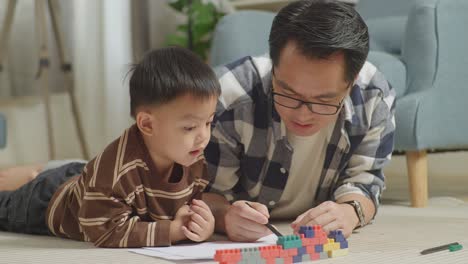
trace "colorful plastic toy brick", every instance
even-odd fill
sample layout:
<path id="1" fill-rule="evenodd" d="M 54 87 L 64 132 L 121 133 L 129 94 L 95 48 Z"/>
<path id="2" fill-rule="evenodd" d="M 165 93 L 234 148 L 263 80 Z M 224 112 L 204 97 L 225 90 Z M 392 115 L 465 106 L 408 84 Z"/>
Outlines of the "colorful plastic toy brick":
<path id="1" fill-rule="evenodd" d="M 304 234 L 305 238 L 313 238 L 315 235 L 315 233 L 311 226 L 301 226 L 299 230 L 299 234 Z"/>
<path id="2" fill-rule="evenodd" d="M 293 248 L 297 248 L 302 247 L 302 241 L 300 237 L 296 235 L 286 235 L 288 236 L 283 236 L 278 238 L 277 243 L 277 245 L 281 245 L 285 249 Z"/>
<path id="3" fill-rule="evenodd" d="M 242 258 L 241 251 L 240 249 L 230 249 L 228 250 L 217 250 L 214 257 L 214 260 L 218 261 L 219 263 L 230 264 L 238 263 Z"/>
<path id="4" fill-rule="evenodd" d="M 224 264 L 233 264 L 256 263 L 275 264 L 279 263 L 283 264 L 296 263 L 307 261 L 338 257 L 348 255 L 348 242 L 340 230 L 332 231 L 327 235 L 325 231 L 318 225 L 313 226 L 302 226 L 299 230 L 299 235 L 290 235 L 278 237 L 277 245 L 265 246 L 254 248 L 233 249 L 223 250 L 217 250 L 214 257 L 217 262 Z"/>

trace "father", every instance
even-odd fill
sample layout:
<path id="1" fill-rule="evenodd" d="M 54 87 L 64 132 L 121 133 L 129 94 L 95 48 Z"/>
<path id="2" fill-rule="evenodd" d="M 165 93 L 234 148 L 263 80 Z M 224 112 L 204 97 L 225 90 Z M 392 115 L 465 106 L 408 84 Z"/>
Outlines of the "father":
<path id="1" fill-rule="evenodd" d="M 270 219 L 293 219 L 291 226 L 296 232 L 299 226 L 319 224 L 327 231 L 341 229 L 347 237 L 353 229 L 364 226 L 372 220 L 378 208 L 381 194 L 385 187 L 382 169 L 390 160 L 393 148 L 394 132 L 394 108 L 395 92 L 377 69 L 366 61 L 369 48 L 369 39 L 367 27 L 358 13 L 349 5 L 334 1 L 306 0 L 292 3 L 281 10 L 274 19 L 269 37 L 270 57 L 245 57 L 217 70 L 222 89 L 212 133 L 212 139 L 205 152 L 212 180 L 206 196 L 216 218 L 216 229 L 227 234 L 230 239 L 236 241 L 253 241 L 269 233 L 264 224 Z M 254 209 L 244 202 L 248 200 Z"/>

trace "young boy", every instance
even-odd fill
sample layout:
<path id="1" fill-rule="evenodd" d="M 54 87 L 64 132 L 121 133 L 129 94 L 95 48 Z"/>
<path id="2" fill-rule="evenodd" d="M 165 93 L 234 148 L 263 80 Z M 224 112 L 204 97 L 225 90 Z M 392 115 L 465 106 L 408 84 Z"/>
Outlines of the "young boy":
<path id="1" fill-rule="evenodd" d="M 151 52 L 138 64 L 133 67 L 130 82 L 131 114 L 136 122 L 101 153 L 87 164 L 75 162 L 53 169 L 44 170 L 32 180 L 16 190 L 0 192 L 0 230 L 38 234 L 52 234 L 56 236 L 92 242 L 99 247 L 123 247 L 168 246 L 175 242 L 183 240 L 203 241 L 212 235 L 214 228 L 214 218 L 208 206 L 198 198 L 207 183 L 203 152 L 210 138 L 210 128 L 220 90 L 218 81 L 211 69 L 191 52 L 181 48 L 171 47 Z"/>

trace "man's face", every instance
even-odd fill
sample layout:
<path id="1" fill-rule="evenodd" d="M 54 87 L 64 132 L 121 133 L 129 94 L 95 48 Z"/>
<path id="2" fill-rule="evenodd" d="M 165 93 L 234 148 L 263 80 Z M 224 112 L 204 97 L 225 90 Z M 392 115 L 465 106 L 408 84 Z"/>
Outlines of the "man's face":
<path id="1" fill-rule="evenodd" d="M 340 104 L 348 92 L 349 83 L 345 81 L 344 75 L 345 70 L 344 55 L 341 53 L 334 54 L 325 59 L 310 59 L 301 54 L 294 42 L 289 42 L 281 53 L 277 67 L 273 69 L 274 73 L 272 78 L 273 92 L 283 95 L 287 97 L 276 96 L 274 105 L 288 131 L 298 136 L 311 136 L 334 121 L 341 108 Z M 291 100 L 287 98 L 290 97 L 304 101 L 322 104 L 322 105 L 312 106 L 312 110 L 324 108 L 337 111 L 337 114 L 326 115 L 314 113 L 305 105 L 296 109 L 288 108 L 277 103 L 282 99 Z"/>
<path id="2" fill-rule="evenodd" d="M 168 162 L 175 162 L 184 166 L 189 166 L 198 160 L 203 154 L 203 152 L 209 141 L 210 135 L 211 123 L 213 119 L 217 101 L 216 97 L 205 99 L 196 98 L 188 94 L 175 99 L 168 103 L 157 107 L 152 112 L 156 126 L 156 130 L 149 143 L 150 152 L 154 153 L 160 158 Z"/>

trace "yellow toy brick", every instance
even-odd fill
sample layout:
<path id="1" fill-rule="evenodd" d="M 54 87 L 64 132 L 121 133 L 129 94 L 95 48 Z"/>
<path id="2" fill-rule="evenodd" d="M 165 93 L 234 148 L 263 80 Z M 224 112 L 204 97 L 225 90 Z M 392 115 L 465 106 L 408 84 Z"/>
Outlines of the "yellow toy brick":
<path id="1" fill-rule="evenodd" d="M 342 249 L 332 250 L 327 252 L 329 257 L 329 258 L 333 258 L 343 256 L 348 255 L 348 248 L 344 249 Z"/>
<path id="2" fill-rule="evenodd" d="M 341 243 L 335 242 L 333 243 L 332 244 L 332 248 L 331 246 L 332 250 L 336 250 L 341 249 L 340 244 Z"/>
<path id="3" fill-rule="evenodd" d="M 327 239 L 327 243 L 323 245 L 323 251 L 327 252 L 333 250 L 334 242 L 335 244 L 334 239 Z"/>

